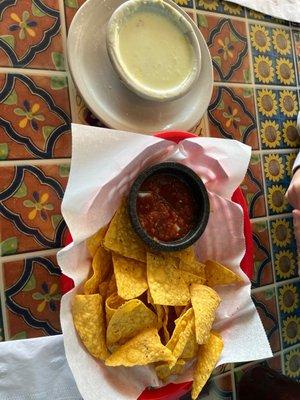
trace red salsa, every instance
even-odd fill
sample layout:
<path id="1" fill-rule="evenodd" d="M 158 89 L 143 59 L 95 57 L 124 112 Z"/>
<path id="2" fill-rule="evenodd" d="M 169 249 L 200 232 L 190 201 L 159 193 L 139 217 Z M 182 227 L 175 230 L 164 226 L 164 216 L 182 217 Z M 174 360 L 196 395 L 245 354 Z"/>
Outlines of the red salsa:
<path id="1" fill-rule="evenodd" d="M 137 212 L 139 220 L 142 226 L 149 235 L 156 240 L 166 242 L 170 242 L 175 241 L 185 236 L 195 226 L 195 216 L 197 211 L 197 207 L 195 199 L 189 186 L 175 176 L 163 173 L 157 173 L 146 179 L 142 184 L 139 190 L 137 198 Z"/>

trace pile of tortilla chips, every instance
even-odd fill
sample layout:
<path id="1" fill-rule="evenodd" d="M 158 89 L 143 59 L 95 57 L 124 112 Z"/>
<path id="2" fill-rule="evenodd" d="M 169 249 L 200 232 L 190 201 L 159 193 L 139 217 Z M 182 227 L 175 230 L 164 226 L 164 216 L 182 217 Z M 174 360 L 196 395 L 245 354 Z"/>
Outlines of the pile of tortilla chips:
<path id="1" fill-rule="evenodd" d="M 222 351 L 223 343 L 221 336 L 212 330 L 212 326 L 220 299 L 213 286 L 238 283 L 242 279 L 229 269 L 213 261 L 207 261 L 205 265 L 197 261 L 192 247 L 177 252 L 167 253 L 155 253 L 146 246 L 133 231 L 127 211 L 127 205 L 125 199 L 108 226 L 101 229 L 87 241 L 87 246 L 92 259 L 91 273 L 83 288 L 83 293 L 75 296 L 73 306 L 73 319 L 76 330 L 86 348 L 91 355 L 105 362 L 107 366 L 130 366 L 152 364 L 159 378 L 165 380 L 171 375 L 180 374 L 184 368 L 194 366 L 194 379 L 192 391 L 192 399 L 196 399 L 208 379 L 218 360 Z"/>

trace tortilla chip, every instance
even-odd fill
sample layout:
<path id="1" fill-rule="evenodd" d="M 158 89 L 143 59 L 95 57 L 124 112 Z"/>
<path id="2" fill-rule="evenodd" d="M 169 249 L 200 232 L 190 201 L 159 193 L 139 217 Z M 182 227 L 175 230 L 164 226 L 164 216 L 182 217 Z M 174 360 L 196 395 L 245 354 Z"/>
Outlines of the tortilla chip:
<path id="1" fill-rule="evenodd" d="M 157 316 L 157 327 L 159 331 L 163 326 L 163 320 L 165 311 L 164 310 L 163 306 L 159 305 L 153 305 L 154 308 L 156 312 Z"/>
<path id="2" fill-rule="evenodd" d="M 176 306 L 174 307 L 177 318 L 180 316 L 185 307 L 183 306 Z"/>
<path id="3" fill-rule="evenodd" d="M 194 372 L 194 379 L 192 387 L 192 392 L 191 396 L 193 400 L 196 400 L 198 397 L 205 384 L 209 378 L 219 359 L 222 352 L 223 346 L 223 341 L 219 334 L 211 333 L 209 339 L 207 343 L 199 346 L 198 357 L 197 363 Z"/>
<path id="4" fill-rule="evenodd" d="M 123 299 L 115 292 L 106 299 L 105 304 L 106 319 L 107 325 L 114 314 L 119 307 L 125 303 L 125 300 Z"/>
<path id="5" fill-rule="evenodd" d="M 103 246 L 103 240 L 107 230 L 107 225 L 102 227 L 96 232 L 96 233 L 89 238 L 87 239 L 86 244 L 91 257 L 94 257 L 96 253 L 96 252 L 100 246 Z"/>
<path id="6" fill-rule="evenodd" d="M 105 360 L 109 355 L 106 345 L 105 336 L 105 318 L 103 310 L 101 295 L 97 294 L 91 295 L 76 295 L 73 302 L 72 311 L 74 325 L 78 334 L 89 353 L 98 359 Z"/>
<path id="7" fill-rule="evenodd" d="M 153 305 L 155 306 L 153 299 L 150 292 L 150 289 L 148 289 L 147 292 L 147 301 L 148 303 Z"/>
<path id="8" fill-rule="evenodd" d="M 207 281 L 206 282 L 207 286 L 213 287 L 219 285 L 227 285 L 238 282 L 243 282 L 243 279 L 228 268 L 217 262 L 215 261 L 209 260 L 207 261 L 206 262 L 206 277 Z"/>
<path id="9" fill-rule="evenodd" d="M 163 328 L 164 343 L 166 343 L 168 342 L 170 338 L 170 334 L 168 330 L 169 314 L 169 307 L 167 306 L 162 306 L 164 311 L 163 316 L 162 322 Z"/>
<path id="10" fill-rule="evenodd" d="M 135 260 L 134 259 L 126 258 L 115 253 L 113 255 L 113 263 L 118 293 L 123 299 L 129 300 L 139 296 L 146 291 L 148 287 L 146 273 L 146 264 Z"/>
<path id="11" fill-rule="evenodd" d="M 185 347 L 191 334 L 193 328 L 195 324 L 194 319 L 194 313 L 192 308 L 187 311 L 180 317 L 175 321 L 175 328 L 169 341 L 166 346 L 171 350 L 176 361 L 170 364 L 171 369 L 175 364 L 178 359 L 180 358 Z"/>
<path id="12" fill-rule="evenodd" d="M 83 290 L 85 294 L 94 294 L 98 292 L 100 283 L 105 279 L 109 272 L 112 268 L 112 261 L 110 252 L 107 252 L 103 247 L 99 247 L 96 252 L 92 262 L 92 267 L 93 273 L 91 277 L 85 282 Z"/>
<path id="13" fill-rule="evenodd" d="M 177 260 L 170 257 L 166 257 L 161 254 L 157 254 L 147 253 L 147 277 L 151 295 L 155 304 L 180 306 L 178 305 L 186 305 L 190 299 L 189 287 L 183 278 L 182 272 L 178 267 Z"/>
<path id="14" fill-rule="evenodd" d="M 215 318 L 215 314 L 216 310 L 219 305 L 221 300 L 217 293 L 211 288 L 203 285 L 197 284 L 191 284 L 191 301 L 195 316 L 195 325 L 196 339 L 198 344 L 206 343 L 209 338 L 209 334 L 211 330 L 212 325 Z"/>
<path id="15" fill-rule="evenodd" d="M 197 354 L 198 350 L 198 346 L 199 346 L 196 341 L 195 331 L 195 327 L 193 324 L 191 332 L 184 349 L 181 355 L 181 358 L 184 359 L 188 360 L 194 358 Z"/>
<path id="16" fill-rule="evenodd" d="M 205 268 L 206 268 L 205 264 L 203 264 L 199 262 L 195 259 L 194 259 L 188 263 L 185 262 L 181 260 L 180 263 L 180 268 L 183 270 L 193 274 L 202 278 L 204 283 L 206 278 L 205 273 Z"/>
<path id="17" fill-rule="evenodd" d="M 141 239 L 137 236 L 132 227 L 127 208 L 127 201 L 123 200 L 121 205 L 117 211 L 112 219 L 107 232 L 104 239 L 104 245 L 106 248 L 126 257 L 134 259 L 142 262 L 146 262 L 146 253 L 145 246 Z"/>
<path id="18" fill-rule="evenodd" d="M 107 290 L 107 298 L 113 294 L 117 292 L 116 280 L 115 277 L 114 272 L 110 278 Z"/>
<path id="19" fill-rule="evenodd" d="M 129 340 L 145 329 L 157 327 L 157 316 L 138 299 L 130 300 L 118 308 L 112 316 L 108 324 L 106 338 L 108 347 L 111 351 L 115 349 L 117 345 L 121 345 Z"/>
<path id="20" fill-rule="evenodd" d="M 166 347 L 162 345 L 157 329 L 151 328 L 143 331 L 120 347 L 111 355 L 106 359 L 105 364 L 108 366 L 120 366 L 131 367 L 137 365 L 146 365 L 155 362 L 163 361 L 164 362 L 172 362 L 174 358 L 170 350 Z"/>
<path id="21" fill-rule="evenodd" d="M 173 252 L 172 251 L 172 256 L 186 263 L 190 263 L 195 259 L 195 255 L 193 246 L 191 246 L 185 249 Z M 171 253 L 163 253 L 168 255 Z"/>
<path id="22" fill-rule="evenodd" d="M 165 381 L 170 375 L 176 375 L 180 374 L 185 365 L 185 361 L 181 359 L 179 359 L 176 363 L 173 368 L 170 369 L 169 365 L 167 364 L 162 364 L 155 367 L 155 370 L 157 375 L 160 379 Z"/>
<path id="23" fill-rule="evenodd" d="M 107 293 L 109 284 L 109 280 L 108 280 L 101 282 L 99 286 L 99 293 L 104 301 L 105 301 L 107 297 Z"/>

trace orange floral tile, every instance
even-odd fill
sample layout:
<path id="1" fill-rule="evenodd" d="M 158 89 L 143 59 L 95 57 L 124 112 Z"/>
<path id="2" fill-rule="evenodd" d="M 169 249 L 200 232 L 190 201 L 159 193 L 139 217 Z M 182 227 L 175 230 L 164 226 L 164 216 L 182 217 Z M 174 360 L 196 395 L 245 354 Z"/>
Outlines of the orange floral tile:
<path id="1" fill-rule="evenodd" d="M 70 111 L 67 81 L 65 77 L 30 76 L 15 74 L 0 74 L 0 159 L 19 159 L 42 158 L 62 158 L 71 156 Z"/>
<path id="2" fill-rule="evenodd" d="M 4 277 L 9 338 L 12 339 L 17 339 L 34 337 L 57 334 L 61 332 L 59 319 L 60 301 L 61 296 L 59 283 L 60 269 L 57 264 L 55 255 L 47 257 L 37 257 L 18 261 L 6 262 L 3 266 Z"/>
<path id="3" fill-rule="evenodd" d="M 0 195 L 0 205 L 1 249 L 2 255 L 7 255 L 49 248 L 58 248 L 63 245 L 66 226 L 61 214 L 60 207 L 68 177 L 69 169 L 69 164 L 57 164 L 59 165 L 32 166 L 0 167 L 0 173 L 2 181 L 2 185 Z"/>
<path id="4" fill-rule="evenodd" d="M 56 70 L 65 70 L 65 65 L 62 44 L 60 17 L 58 0 L 17 0 L 13 1 L 0 1 L 0 8 L 1 21 L 0 28 L 0 66 L 28 67 L 35 68 Z"/>

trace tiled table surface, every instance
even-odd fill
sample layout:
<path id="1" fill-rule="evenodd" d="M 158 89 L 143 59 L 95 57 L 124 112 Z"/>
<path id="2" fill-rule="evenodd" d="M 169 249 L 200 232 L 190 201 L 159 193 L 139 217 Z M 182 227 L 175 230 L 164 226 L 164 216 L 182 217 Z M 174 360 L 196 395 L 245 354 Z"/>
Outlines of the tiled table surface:
<path id="1" fill-rule="evenodd" d="M 1 306 L 0 319 L 0 340 L 11 340 L 60 333 L 59 316 L 59 271 L 55 255 L 64 242 L 66 227 L 60 212 L 60 205 L 68 177 L 71 150 L 70 121 L 101 126 L 100 122 L 88 110 L 72 84 L 65 57 L 67 29 L 83 0 L 0 0 L 0 218 L 1 238 L 0 281 Z M 300 27 L 218 0 L 176 0 L 197 23 L 207 42 L 213 59 L 215 83 L 211 102 L 206 115 L 194 130 L 197 134 L 225 138 L 234 138 L 252 146 L 253 153 L 249 169 L 242 187 L 249 204 L 255 249 L 255 274 L 253 280 L 253 297 L 266 330 L 275 356 L 266 363 L 292 377 L 300 379 L 300 281 L 297 277 L 297 261 L 290 206 L 285 201 L 284 194 L 291 178 L 291 168 L 299 147 L 299 140 L 295 128 L 299 102 L 300 64 Z M 210 388 L 211 399 L 236 399 L 235 387 L 248 365 L 226 365 L 217 369 Z"/>

